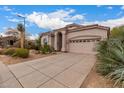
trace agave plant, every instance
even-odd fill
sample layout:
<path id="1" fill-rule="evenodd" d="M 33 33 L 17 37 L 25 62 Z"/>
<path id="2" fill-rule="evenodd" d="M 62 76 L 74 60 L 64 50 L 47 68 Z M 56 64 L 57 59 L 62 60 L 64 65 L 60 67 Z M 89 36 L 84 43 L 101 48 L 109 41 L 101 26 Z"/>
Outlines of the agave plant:
<path id="1" fill-rule="evenodd" d="M 106 76 L 109 78 L 113 81 L 114 81 L 114 83 L 113 87 L 118 86 L 124 87 L 124 66 L 119 66 L 121 67 L 117 67 L 119 68 L 117 69 L 113 72 L 112 72 Z"/>
<path id="2" fill-rule="evenodd" d="M 97 66 L 97 71 L 103 75 L 105 75 L 105 76 L 110 78 L 113 82 L 114 80 L 114 87 L 118 85 L 122 85 L 120 86 L 124 87 L 124 26 L 119 27 L 115 28 L 111 31 L 111 37 L 108 39 L 104 41 L 102 41 L 99 43 L 97 48 L 98 54 L 97 56 L 99 63 Z"/>
<path id="3" fill-rule="evenodd" d="M 97 56 L 97 57 L 100 62 L 97 67 L 98 67 L 98 72 L 99 72 L 104 75 L 106 75 L 113 71 L 114 71 L 115 68 L 119 66 L 124 65 L 124 45 L 120 40 L 116 39 L 109 39 L 111 40 L 104 41 L 99 44 L 98 48 L 98 52 L 99 52 Z"/>

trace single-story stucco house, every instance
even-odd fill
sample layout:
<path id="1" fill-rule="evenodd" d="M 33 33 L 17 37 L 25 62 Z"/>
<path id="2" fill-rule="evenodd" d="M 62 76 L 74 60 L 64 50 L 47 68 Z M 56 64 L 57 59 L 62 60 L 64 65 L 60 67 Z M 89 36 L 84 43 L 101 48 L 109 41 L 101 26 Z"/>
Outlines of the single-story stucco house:
<path id="1" fill-rule="evenodd" d="M 13 47 L 14 43 L 18 40 L 16 37 L 12 36 L 8 36 L 2 37 L 1 35 L 0 40 L 0 47 L 6 48 L 7 47 Z"/>
<path id="2" fill-rule="evenodd" d="M 54 31 L 46 32 L 41 34 L 41 45 L 47 44 L 54 48 L 57 51 L 69 52 L 80 53 L 92 53 L 94 52 L 96 43 L 98 43 L 98 42 L 107 38 L 109 38 L 110 32 L 110 28 L 105 26 L 97 25 L 99 24 L 89 25 L 85 26 L 76 24 L 69 24 L 71 25 L 66 25 L 65 27 L 58 29 L 52 30 Z"/>

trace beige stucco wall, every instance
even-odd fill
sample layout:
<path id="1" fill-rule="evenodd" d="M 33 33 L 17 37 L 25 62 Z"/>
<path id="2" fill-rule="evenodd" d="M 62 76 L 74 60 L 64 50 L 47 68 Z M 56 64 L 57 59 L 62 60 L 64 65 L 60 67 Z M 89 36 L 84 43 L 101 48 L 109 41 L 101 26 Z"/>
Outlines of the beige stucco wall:
<path id="1" fill-rule="evenodd" d="M 49 45 L 51 45 L 49 46 L 54 47 L 54 37 L 52 37 L 49 35 L 43 35 L 41 38 L 41 45 L 44 45 L 44 41 L 43 41 L 46 37 L 48 44 Z"/>
<path id="2" fill-rule="evenodd" d="M 75 37 L 71 38 L 71 40 L 75 40 L 76 38 L 76 40 L 85 39 L 92 39 L 90 38 L 95 39 L 99 37 L 90 36 L 86 36 L 82 35 L 83 36 Z"/>
<path id="3" fill-rule="evenodd" d="M 41 38 L 41 45 L 44 45 L 44 41 L 43 41 L 46 37 L 48 44 L 49 42 L 49 36 L 47 35 L 43 35 Z"/>
<path id="4" fill-rule="evenodd" d="M 54 37 L 51 37 L 51 42 L 50 40 L 48 41 L 52 43 L 49 43 L 51 47 L 55 48 L 54 47 L 54 39 L 55 41 Z"/>
<path id="5" fill-rule="evenodd" d="M 93 41 L 92 42 L 92 39 L 98 38 L 93 36 L 96 36 L 101 37 L 101 40 L 105 39 L 106 37 L 107 39 L 107 31 L 106 30 L 96 29 L 91 29 L 89 30 L 85 30 L 81 31 L 73 32 L 67 34 L 67 39 L 69 40 L 73 40 L 86 39 L 91 39 L 91 40 L 90 42 L 80 42 L 82 43 L 78 42 L 70 42 L 68 41 L 68 46 L 67 44 L 68 50 L 69 52 L 80 53 L 95 53 L 95 47 L 98 42 L 97 40 Z"/>
<path id="6" fill-rule="evenodd" d="M 77 31 L 66 33 L 68 34 L 63 33 L 65 31 L 61 31 L 62 33 L 62 37 L 64 42 L 63 41 L 64 46 L 63 44 L 63 48 L 62 52 L 63 50 L 66 51 L 78 53 L 89 53 L 93 52 L 95 46 L 97 42 L 97 40 L 92 42 L 93 41 L 87 42 L 83 42 L 79 43 L 75 42 L 76 43 L 70 43 L 69 40 L 73 40 L 86 39 L 93 39 L 101 37 L 101 40 L 105 39 L 106 37 L 107 39 L 107 32 L 106 30 L 98 29 L 88 29 L 90 30 Z M 55 34 L 54 32 L 54 37 L 52 37 L 48 35 L 43 35 L 41 39 L 41 44 L 44 45 L 43 42 L 44 38 L 46 38 L 48 42 L 49 45 L 55 48 L 55 44 L 57 44 L 57 41 L 55 40 Z"/>
<path id="7" fill-rule="evenodd" d="M 107 31 L 106 30 L 96 29 L 91 29 L 89 30 L 77 31 L 69 33 L 68 32 L 67 39 L 68 39 L 78 36 L 80 36 L 85 35 L 83 36 L 88 35 L 92 35 L 101 36 L 103 38 L 101 39 L 107 38 Z"/>

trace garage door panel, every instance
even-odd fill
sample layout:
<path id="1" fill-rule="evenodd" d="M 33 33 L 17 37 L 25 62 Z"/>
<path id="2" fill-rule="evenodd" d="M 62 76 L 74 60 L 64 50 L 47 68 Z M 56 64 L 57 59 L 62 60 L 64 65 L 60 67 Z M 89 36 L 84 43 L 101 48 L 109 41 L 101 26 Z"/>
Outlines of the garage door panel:
<path id="1" fill-rule="evenodd" d="M 95 51 L 94 52 L 95 46 L 97 42 L 93 41 L 88 42 L 90 41 L 86 42 L 82 42 L 78 41 L 79 42 L 70 42 L 69 45 L 69 52 L 80 53 L 94 53 Z M 75 39 L 74 41 L 76 41 Z"/>

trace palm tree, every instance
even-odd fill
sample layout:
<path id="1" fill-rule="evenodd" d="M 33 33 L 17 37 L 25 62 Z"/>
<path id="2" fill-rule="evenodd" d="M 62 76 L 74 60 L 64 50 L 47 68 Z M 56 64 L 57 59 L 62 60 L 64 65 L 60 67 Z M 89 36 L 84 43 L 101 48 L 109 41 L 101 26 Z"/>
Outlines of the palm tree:
<path id="1" fill-rule="evenodd" d="M 17 29 L 20 33 L 20 42 L 21 48 L 24 48 L 24 44 L 25 36 L 25 29 L 23 25 L 24 24 L 18 24 L 17 27 Z"/>

